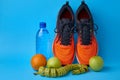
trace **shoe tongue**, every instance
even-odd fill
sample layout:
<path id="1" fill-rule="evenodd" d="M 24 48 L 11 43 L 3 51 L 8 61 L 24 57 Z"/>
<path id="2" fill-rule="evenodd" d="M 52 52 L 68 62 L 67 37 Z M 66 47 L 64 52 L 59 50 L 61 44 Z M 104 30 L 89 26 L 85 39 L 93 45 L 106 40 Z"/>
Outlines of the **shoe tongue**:
<path id="1" fill-rule="evenodd" d="M 88 23 L 89 21 L 89 19 L 81 19 L 80 22 L 83 23 Z"/>
<path id="2" fill-rule="evenodd" d="M 60 22 L 64 23 L 68 23 L 72 20 L 64 18 L 60 20 L 62 21 Z"/>

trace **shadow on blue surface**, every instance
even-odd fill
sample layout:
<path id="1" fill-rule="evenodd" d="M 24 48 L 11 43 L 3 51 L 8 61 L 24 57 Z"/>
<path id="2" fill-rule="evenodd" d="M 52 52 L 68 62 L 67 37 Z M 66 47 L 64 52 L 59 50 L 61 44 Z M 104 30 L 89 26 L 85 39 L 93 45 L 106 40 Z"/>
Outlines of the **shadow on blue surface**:
<path id="1" fill-rule="evenodd" d="M 106 66 L 104 66 L 102 70 L 102 72 L 110 72 L 112 69 L 112 67 Z"/>

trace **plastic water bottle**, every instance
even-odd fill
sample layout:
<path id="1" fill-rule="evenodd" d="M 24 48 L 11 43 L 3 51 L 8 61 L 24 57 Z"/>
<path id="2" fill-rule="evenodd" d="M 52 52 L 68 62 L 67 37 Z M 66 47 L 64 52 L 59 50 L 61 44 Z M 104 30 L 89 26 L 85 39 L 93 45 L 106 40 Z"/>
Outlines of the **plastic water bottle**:
<path id="1" fill-rule="evenodd" d="M 50 39 L 50 35 L 47 29 L 46 28 L 46 23 L 44 22 L 40 22 L 40 26 L 39 24 L 40 27 L 36 35 L 36 53 L 38 54 L 42 54 L 46 57 L 47 61 L 51 56 L 51 50 Z"/>

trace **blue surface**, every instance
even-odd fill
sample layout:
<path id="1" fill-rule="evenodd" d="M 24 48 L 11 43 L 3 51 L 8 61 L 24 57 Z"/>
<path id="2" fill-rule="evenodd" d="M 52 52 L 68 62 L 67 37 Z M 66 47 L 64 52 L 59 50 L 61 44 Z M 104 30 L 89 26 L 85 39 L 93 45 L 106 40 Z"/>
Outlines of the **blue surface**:
<path id="1" fill-rule="evenodd" d="M 93 16 L 95 23 L 99 25 L 99 29 L 97 35 L 96 35 L 99 45 L 99 55 L 103 57 L 105 63 L 104 66 L 103 70 L 100 72 L 95 72 L 91 71 L 85 74 L 79 75 L 75 75 L 73 76 L 70 72 L 67 76 L 58 78 L 47 78 L 33 75 L 34 70 L 32 69 L 30 65 L 30 61 L 31 57 L 35 54 L 35 37 L 36 33 L 39 28 L 39 22 L 42 21 L 46 21 L 48 26 L 47 28 L 53 41 L 54 37 L 54 31 L 53 31 L 56 25 L 56 19 L 58 12 L 61 7 L 66 1 L 66 0 L 0 0 L 0 80 L 57 80 L 55 79 L 62 80 L 91 80 L 120 80 L 119 73 L 120 75 L 120 68 L 119 70 L 120 62 L 120 57 L 119 59 L 120 53 L 120 46 L 119 48 L 120 42 L 120 36 L 119 38 L 120 30 L 120 9 L 119 11 L 120 5 L 120 1 L 118 0 L 85 0 L 88 5 L 93 15 Z M 81 0 L 68 0 L 70 3 L 74 12 L 76 12 L 76 11 L 79 6 L 81 2 Z"/>

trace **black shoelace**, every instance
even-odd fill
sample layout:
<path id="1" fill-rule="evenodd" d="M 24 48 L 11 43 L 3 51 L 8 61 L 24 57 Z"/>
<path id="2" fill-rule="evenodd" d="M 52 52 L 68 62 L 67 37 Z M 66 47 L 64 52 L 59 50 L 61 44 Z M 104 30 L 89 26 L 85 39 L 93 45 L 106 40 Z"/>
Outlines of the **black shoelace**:
<path id="1" fill-rule="evenodd" d="M 82 21 L 78 24 L 79 25 L 77 31 L 80 34 L 80 37 L 81 37 L 81 42 L 82 42 L 82 45 L 88 45 L 91 44 L 91 36 L 92 36 L 93 29 L 92 30 L 90 26 L 92 25 L 88 21 L 85 20 Z M 79 32 L 78 31 L 79 31 Z"/>
<path id="2" fill-rule="evenodd" d="M 91 42 L 91 35 L 92 31 L 89 26 L 91 25 L 87 24 L 84 24 L 83 22 L 82 26 L 83 26 L 81 34 L 82 44 L 85 45 L 89 45 Z"/>
<path id="3" fill-rule="evenodd" d="M 60 40 L 62 45 L 66 45 L 66 46 L 71 44 L 71 40 L 72 34 L 74 31 L 74 27 L 72 22 L 68 19 L 63 19 L 59 21 L 59 25 L 58 25 L 56 30 L 54 31 L 59 34 L 59 36 L 58 40 Z"/>
<path id="4" fill-rule="evenodd" d="M 92 36 L 93 33 L 94 35 L 93 31 L 95 31 L 95 33 L 97 33 L 98 27 L 95 23 L 94 25 L 97 27 L 95 28 L 90 27 L 93 25 L 88 22 L 82 22 L 81 25 L 80 23 L 78 28 L 77 31 L 79 31 L 80 37 L 81 37 L 82 45 L 87 45 L 91 44 Z"/>

